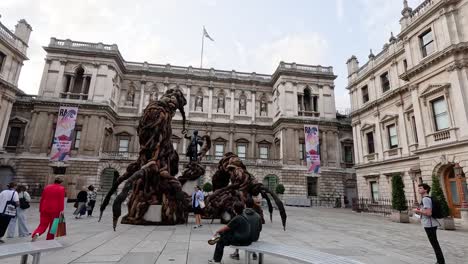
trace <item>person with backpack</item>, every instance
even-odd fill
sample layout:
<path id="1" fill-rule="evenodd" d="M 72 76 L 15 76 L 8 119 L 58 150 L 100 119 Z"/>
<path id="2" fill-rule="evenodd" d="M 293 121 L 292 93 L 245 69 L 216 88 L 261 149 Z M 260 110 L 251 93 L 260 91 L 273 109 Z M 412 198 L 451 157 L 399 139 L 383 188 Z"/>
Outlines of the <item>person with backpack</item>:
<path id="1" fill-rule="evenodd" d="M 433 199 L 429 195 L 431 188 L 428 184 L 418 184 L 418 193 L 422 196 L 422 200 L 419 208 L 412 210 L 417 214 L 421 216 L 421 222 L 424 228 L 428 238 L 432 246 L 436 256 L 437 261 L 436 264 L 445 264 L 445 260 L 440 246 L 437 237 L 437 229 L 440 224 L 436 218 L 437 218 L 441 215 L 441 211 L 437 200 Z"/>
<path id="2" fill-rule="evenodd" d="M 15 181 L 8 184 L 8 189 L 1 192 L 0 195 L 0 243 L 5 243 L 1 238 L 4 236 L 9 224 L 10 220 L 16 216 L 16 207 L 19 206 L 19 197 L 16 191 L 16 185 Z"/>
<path id="3" fill-rule="evenodd" d="M 9 223 L 7 234 L 7 238 L 14 238 L 16 226 L 18 222 L 18 233 L 19 237 L 26 237 L 31 235 L 27 226 L 26 211 L 30 206 L 31 198 L 29 194 L 26 190 L 26 186 L 20 184 L 17 189 L 19 196 L 19 207 L 17 207 L 17 213 L 16 217 L 12 218 Z"/>

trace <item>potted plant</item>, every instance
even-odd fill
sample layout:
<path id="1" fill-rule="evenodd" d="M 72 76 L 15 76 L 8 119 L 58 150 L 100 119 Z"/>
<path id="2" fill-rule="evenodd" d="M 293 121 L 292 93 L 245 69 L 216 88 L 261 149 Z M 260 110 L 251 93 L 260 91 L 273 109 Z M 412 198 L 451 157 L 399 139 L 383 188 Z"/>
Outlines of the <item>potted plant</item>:
<path id="1" fill-rule="evenodd" d="M 285 192 L 285 188 L 283 184 L 278 184 L 276 187 L 275 191 L 279 198 L 282 200 L 284 192 Z"/>
<path id="2" fill-rule="evenodd" d="M 455 230 L 455 224 L 454 220 L 450 215 L 450 210 L 440 184 L 439 178 L 435 175 L 433 175 L 432 178 L 432 182 L 431 195 L 432 199 L 436 201 L 438 204 L 440 212 L 443 217 L 442 219 L 438 219 L 441 225 L 441 228 L 447 230 Z"/>
<path id="3" fill-rule="evenodd" d="M 210 193 L 213 189 L 213 187 L 211 183 L 210 182 L 206 182 L 203 186 L 202 188 L 205 193 Z"/>
<path id="4" fill-rule="evenodd" d="M 397 212 L 393 212 L 391 216 L 392 221 L 402 223 L 409 223 L 409 219 L 407 202 L 404 191 L 404 186 L 402 178 L 400 174 L 394 174 L 392 178 L 392 208 Z"/>

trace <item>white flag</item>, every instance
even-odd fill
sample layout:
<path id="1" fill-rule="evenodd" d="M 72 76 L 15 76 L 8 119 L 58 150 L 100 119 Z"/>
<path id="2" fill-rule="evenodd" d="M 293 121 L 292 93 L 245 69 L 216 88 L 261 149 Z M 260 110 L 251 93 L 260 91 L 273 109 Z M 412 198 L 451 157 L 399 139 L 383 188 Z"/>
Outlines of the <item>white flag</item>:
<path id="1" fill-rule="evenodd" d="M 212 41 L 214 41 L 214 39 L 210 37 L 210 36 L 206 30 L 204 26 L 203 28 L 203 32 L 204 36 L 205 37 L 211 40 Z"/>

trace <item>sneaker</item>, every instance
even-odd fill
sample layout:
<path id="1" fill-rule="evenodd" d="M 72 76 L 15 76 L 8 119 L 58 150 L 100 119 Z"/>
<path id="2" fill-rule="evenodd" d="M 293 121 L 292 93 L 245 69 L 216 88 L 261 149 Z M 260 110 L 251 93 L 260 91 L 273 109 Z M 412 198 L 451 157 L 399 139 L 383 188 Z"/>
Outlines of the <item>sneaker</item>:
<path id="1" fill-rule="evenodd" d="M 204 225 L 201 224 L 197 226 L 199 227 L 197 228 L 200 228 Z"/>
<path id="2" fill-rule="evenodd" d="M 238 253 L 232 253 L 231 255 L 230 253 L 230 258 L 235 260 L 239 260 L 240 258 Z"/>
<path id="3" fill-rule="evenodd" d="M 221 264 L 221 262 L 217 262 L 213 260 L 209 260 L 208 263 L 209 264 Z"/>
<path id="4" fill-rule="evenodd" d="M 221 237 L 219 236 L 216 236 L 212 237 L 209 241 L 208 239 L 208 244 L 213 245 L 214 245 L 219 241 Z"/>
<path id="5" fill-rule="evenodd" d="M 32 237 L 31 242 L 35 242 L 39 237 L 39 234 L 36 234 Z"/>

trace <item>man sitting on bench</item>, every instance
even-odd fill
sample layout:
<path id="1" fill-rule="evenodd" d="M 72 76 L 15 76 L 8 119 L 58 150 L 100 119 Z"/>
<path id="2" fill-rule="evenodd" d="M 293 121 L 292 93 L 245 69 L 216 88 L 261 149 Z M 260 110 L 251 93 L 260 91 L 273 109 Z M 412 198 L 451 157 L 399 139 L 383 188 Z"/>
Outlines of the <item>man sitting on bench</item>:
<path id="1" fill-rule="evenodd" d="M 242 215 L 244 208 L 244 206 L 242 202 L 239 201 L 234 203 L 233 208 L 234 212 L 236 215 L 227 225 L 219 229 L 215 234 L 213 238 L 208 241 L 209 244 L 212 245 L 216 244 L 216 248 L 214 254 L 213 259 L 208 261 L 209 264 L 216 264 L 221 263 L 222 258 L 225 246 L 234 245 L 242 246 L 246 246 L 251 244 L 250 231 L 250 226 L 248 221 L 245 216 Z"/>
<path id="2" fill-rule="evenodd" d="M 262 227 L 263 222 L 260 216 L 258 211 L 254 210 L 257 208 L 259 209 L 259 207 L 255 205 L 255 204 L 254 200 L 250 197 L 248 197 L 246 201 L 246 207 L 243 212 L 243 216 L 247 219 L 250 225 L 250 233 L 251 237 L 250 238 L 251 242 L 255 242 L 258 241 Z M 239 260 L 239 251 L 237 248 L 230 256 L 232 259 Z M 254 261 L 255 259 L 256 261 L 257 257 L 256 253 L 253 253 L 252 257 Z"/>

